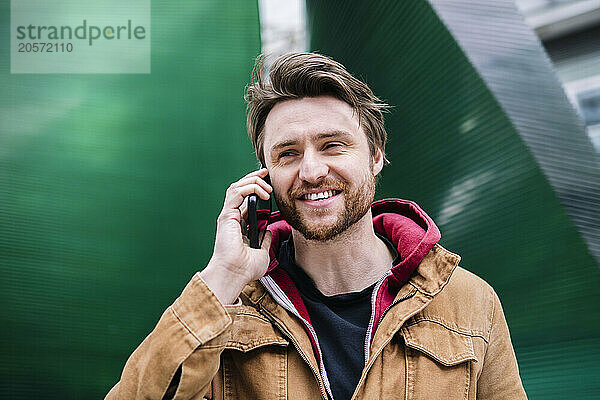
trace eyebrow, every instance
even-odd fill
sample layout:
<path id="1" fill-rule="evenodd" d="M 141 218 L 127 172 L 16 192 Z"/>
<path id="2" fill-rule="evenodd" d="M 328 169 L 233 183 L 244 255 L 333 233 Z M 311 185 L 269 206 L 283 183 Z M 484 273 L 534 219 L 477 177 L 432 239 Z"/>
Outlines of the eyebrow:
<path id="1" fill-rule="evenodd" d="M 332 138 L 339 138 L 352 139 L 353 136 L 349 133 L 345 131 L 339 130 L 328 131 L 319 133 L 311 136 L 309 140 L 316 141 Z M 298 144 L 298 140 L 291 139 L 289 140 L 285 140 L 278 142 L 272 146 L 270 151 L 272 153 L 284 148 Z"/>

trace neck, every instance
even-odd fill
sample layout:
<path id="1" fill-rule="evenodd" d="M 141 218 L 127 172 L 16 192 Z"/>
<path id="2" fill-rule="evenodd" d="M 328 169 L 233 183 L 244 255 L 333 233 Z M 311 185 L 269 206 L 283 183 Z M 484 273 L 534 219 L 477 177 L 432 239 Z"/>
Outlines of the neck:
<path id="1" fill-rule="evenodd" d="M 393 254 L 385 243 L 374 234 L 371 209 L 359 221 L 345 231 L 334 238 L 325 242 L 308 240 L 296 230 L 291 230 L 294 243 L 296 264 L 303 269 L 314 282 L 318 290 L 326 296 L 360 291 L 375 283 L 384 273 L 390 269 L 393 261 Z"/>

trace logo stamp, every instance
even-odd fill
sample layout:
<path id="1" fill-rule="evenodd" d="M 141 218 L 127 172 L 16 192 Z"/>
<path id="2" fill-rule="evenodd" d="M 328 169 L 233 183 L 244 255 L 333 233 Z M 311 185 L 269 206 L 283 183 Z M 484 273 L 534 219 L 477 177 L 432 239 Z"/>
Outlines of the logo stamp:
<path id="1" fill-rule="evenodd" d="M 11 73 L 150 73 L 151 58 L 150 13 L 150 0 L 103 0 L 96 2 L 81 0 L 11 0 Z"/>

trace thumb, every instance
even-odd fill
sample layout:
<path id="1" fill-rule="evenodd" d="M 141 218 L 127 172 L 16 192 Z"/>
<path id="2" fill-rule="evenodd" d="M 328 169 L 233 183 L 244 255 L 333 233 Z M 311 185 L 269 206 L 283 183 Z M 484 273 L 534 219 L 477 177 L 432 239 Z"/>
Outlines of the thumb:
<path id="1" fill-rule="evenodd" d="M 265 231 L 265 235 L 261 248 L 267 250 L 268 253 L 269 251 L 272 240 L 272 235 L 271 231 L 267 230 Z"/>

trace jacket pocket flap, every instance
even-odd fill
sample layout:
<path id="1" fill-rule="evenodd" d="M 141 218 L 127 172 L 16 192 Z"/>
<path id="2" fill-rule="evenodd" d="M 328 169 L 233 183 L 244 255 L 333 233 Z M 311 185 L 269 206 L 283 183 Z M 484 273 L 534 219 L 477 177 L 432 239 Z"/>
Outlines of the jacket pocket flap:
<path id="1" fill-rule="evenodd" d="M 420 351 L 445 366 L 452 366 L 469 360 L 478 361 L 475 355 L 471 336 L 453 330 L 437 322 L 422 320 L 413 325 L 403 327 L 401 331 L 407 347 Z"/>
<path id="2" fill-rule="evenodd" d="M 231 328 L 231 339 L 226 343 L 226 348 L 235 349 L 245 352 L 253 350 L 260 347 L 271 345 L 287 346 L 289 342 L 266 318 L 255 312 L 239 311 Z"/>

